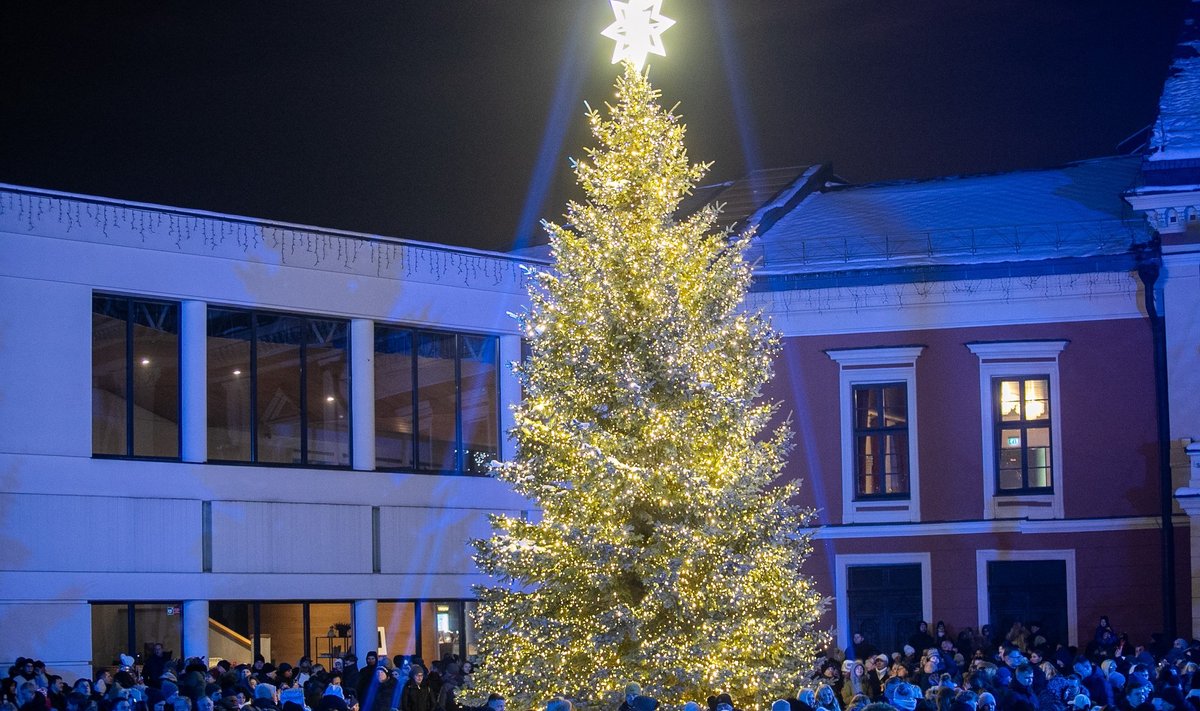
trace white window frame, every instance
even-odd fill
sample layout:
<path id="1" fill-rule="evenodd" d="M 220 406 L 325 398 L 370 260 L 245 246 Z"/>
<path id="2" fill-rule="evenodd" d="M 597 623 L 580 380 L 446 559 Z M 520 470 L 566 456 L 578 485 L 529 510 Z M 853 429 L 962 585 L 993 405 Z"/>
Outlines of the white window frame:
<path id="1" fill-rule="evenodd" d="M 856 349 L 830 349 L 825 353 L 840 366 L 839 386 L 842 499 L 842 522 L 846 524 L 920 522 L 920 487 L 916 375 L 915 362 L 926 346 L 906 346 Z M 907 499 L 887 499 L 855 501 L 856 487 L 853 390 L 854 386 L 904 382 L 907 388 L 908 454 L 909 495 Z"/>
<path id="2" fill-rule="evenodd" d="M 836 554 L 835 582 L 836 626 L 835 637 L 841 641 L 843 649 L 850 645 L 853 631 L 849 629 L 848 600 L 848 568 L 861 566 L 911 564 L 919 564 L 921 568 L 922 619 L 928 621 L 933 619 L 931 560 L 931 552 L 910 552 L 906 553 Z"/>
<path id="3" fill-rule="evenodd" d="M 989 623 L 988 616 L 989 609 L 987 563 L 994 561 L 1020 561 L 1061 560 L 1065 562 L 1066 574 L 1066 596 L 1068 645 L 1078 647 L 1078 625 L 1076 558 L 1075 549 L 1009 550 L 981 549 L 976 551 L 978 623 L 978 629 Z"/>
<path id="4" fill-rule="evenodd" d="M 979 359 L 982 436 L 983 508 L 985 519 L 1005 518 L 1064 519 L 1064 492 L 1066 478 L 1063 461 L 1062 431 L 1063 425 L 1059 380 L 1059 355 L 1070 341 L 1064 340 L 981 342 L 965 344 Z M 1009 376 L 1025 377 L 1036 376 L 1047 377 L 1049 381 L 1052 479 L 1052 494 L 996 494 L 995 405 L 993 401 L 993 379 Z"/>

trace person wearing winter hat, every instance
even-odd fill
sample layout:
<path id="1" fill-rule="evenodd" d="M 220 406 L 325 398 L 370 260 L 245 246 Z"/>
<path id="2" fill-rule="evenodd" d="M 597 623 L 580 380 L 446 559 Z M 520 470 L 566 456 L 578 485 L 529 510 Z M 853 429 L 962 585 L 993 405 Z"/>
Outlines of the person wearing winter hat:
<path id="1" fill-rule="evenodd" d="M 854 697 L 865 693 L 865 669 L 863 663 L 856 659 L 848 659 L 842 664 L 843 680 L 841 692 L 843 708 L 849 708 Z"/>
<path id="2" fill-rule="evenodd" d="M 985 691 L 979 694 L 976 703 L 976 711 L 995 711 L 996 707 L 996 700 L 993 694 Z"/>
<path id="3" fill-rule="evenodd" d="M 914 711 L 921 695 L 918 687 L 907 683 L 902 683 L 895 686 L 891 703 L 899 711 Z"/>
<path id="4" fill-rule="evenodd" d="M 777 699 L 772 703 L 771 707 L 771 711 L 790 711 L 791 706 L 788 700 L 784 699 Z"/>
<path id="5" fill-rule="evenodd" d="M 641 689 L 639 684 L 635 682 L 629 682 L 624 689 L 624 699 L 618 711 L 631 711 L 633 701 L 637 696 L 641 695 Z"/>
<path id="6" fill-rule="evenodd" d="M 813 689 L 803 688 L 797 694 L 797 698 L 798 702 L 811 711 L 811 710 L 815 709 L 816 704 L 815 697 L 815 692 Z"/>
<path id="7" fill-rule="evenodd" d="M 864 692 L 872 701 L 880 701 L 883 697 L 883 687 L 889 677 L 889 658 L 883 654 L 879 654 L 869 661 L 863 684 Z"/>
<path id="8" fill-rule="evenodd" d="M 262 682 L 256 685 L 254 692 L 254 698 L 252 705 L 257 709 L 264 711 L 278 711 L 279 707 L 277 699 L 277 689 L 273 684 Z"/>
<path id="9" fill-rule="evenodd" d="M 549 701 L 546 707 L 546 711 L 573 711 L 573 705 L 568 699 L 558 696 Z"/>
<path id="10" fill-rule="evenodd" d="M 634 711 L 656 711 L 659 705 L 658 699 L 643 695 L 637 695 L 634 699 L 631 705 Z"/>
<path id="11" fill-rule="evenodd" d="M 435 702 L 430 688 L 423 684 L 425 675 L 422 667 L 415 665 L 411 667 L 408 681 L 405 683 L 401 692 L 400 711 L 433 711 Z"/>
<path id="12" fill-rule="evenodd" d="M 1126 684 L 1126 677 L 1121 673 L 1114 670 L 1108 677 L 1109 692 L 1112 694 L 1112 698 L 1116 699 L 1123 698 L 1124 691 Z"/>

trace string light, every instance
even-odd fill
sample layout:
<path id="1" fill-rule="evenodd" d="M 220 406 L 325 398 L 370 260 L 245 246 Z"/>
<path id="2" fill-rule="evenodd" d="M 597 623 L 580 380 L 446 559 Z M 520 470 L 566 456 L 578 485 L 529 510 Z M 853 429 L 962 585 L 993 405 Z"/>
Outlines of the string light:
<path id="1" fill-rule="evenodd" d="M 777 482 L 789 436 L 787 429 L 767 430 L 776 406 L 759 400 L 780 342 L 763 317 L 741 308 L 751 276 L 743 254 L 751 235 L 715 231 L 714 207 L 677 220 L 675 210 L 708 168 L 687 160 L 682 121 L 659 105 L 659 94 L 629 61 L 606 117 L 592 110 L 587 117 L 597 144 L 574 168 L 587 200 L 568 204 L 565 226 L 549 225 L 554 268 L 531 274 L 530 309 L 518 317 L 532 355 L 515 367 L 526 393 L 514 416 L 519 455 L 495 471 L 542 511 L 537 521 L 495 515 L 491 538 L 476 541 L 476 563 L 495 583 L 479 588 L 478 642 L 484 661 L 475 680 L 480 693 L 500 692 L 516 710 L 535 707 L 562 693 L 586 708 L 615 708 L 629 680 L 670 707 L 726 690 L 742 708 L 760 708 L 800 687 L 826 637 L 816 626 L 824 602 L 800 566 L 809 554 L 809 513 L 790 506 L 795 485 Z"/>

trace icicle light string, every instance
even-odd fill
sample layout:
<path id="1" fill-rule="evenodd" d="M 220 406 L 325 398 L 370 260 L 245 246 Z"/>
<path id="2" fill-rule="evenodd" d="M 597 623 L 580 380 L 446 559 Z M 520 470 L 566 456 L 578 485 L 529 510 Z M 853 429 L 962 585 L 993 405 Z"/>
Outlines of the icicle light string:
<path id="1" fill-rule="evenodd" d="M 374 276 L 424 281 L 460 283 L 468 287 L 517 292 L 526 289 L 528 277 L 519 261 L 354 236 L 325 234 L 271 225 L 261 225 L 146 209 L 11 191 L 0 191 L 0 219 L 15 219 L 16 231 L 58 233 L 87 241 L 85 229 L 89 224 L 107 242 L 126 234 L 148 247 L 168 247 L 180 252 L 198 252 L 188 246 L 198 244 L 205 253 L 221 252 L 232 247 L 244 255 L 265 248 L 277 254 L 282 264 L 324 269 L 360 270 L 363 261 L 373 266 Z"/>

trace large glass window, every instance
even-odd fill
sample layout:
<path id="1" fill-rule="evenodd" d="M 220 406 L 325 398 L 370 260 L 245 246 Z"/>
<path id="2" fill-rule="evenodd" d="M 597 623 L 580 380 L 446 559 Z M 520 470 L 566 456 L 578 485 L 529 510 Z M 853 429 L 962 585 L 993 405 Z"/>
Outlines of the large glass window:
<path id="1" fill-rule="evenodd" d="M 487 473 L 490 462 L 497 458 L 499 430 L 498 414 L 498 339 L 492 337 L 460 336 L 460 349 L 461 411 L 463 448 L 463 468 L 465 472 L 481 474 Z"/>
<path id="2" fill-rule="evenodd" d="M 378 625 L 383 628 L 383 638 L 387 655 L 391 656 L 400 655 L 412 655 L 417 653 L 415 610 L 416 604 L 412 602 L 379 602 L 377 608 L 377 615 Z"/>
<path id="3" fill-rule="evenodd" d="M 375 399 L 376 467 L 381 468 L 410 468 L 414 466 L 413 449 L 415 441 L 414 414 L 415 363 L 413 357 L 413 332 L 405 329 L 375 327 Z"/>
<path id="4" fill-rule="evenodd" d="M 313 636 L 311 654 L 314 662 L 323 664 L 327 670 L 332 668 L 333 659 L 340 657 L 355 648 L 353 636 L 353 618 L 352 605 L 348 603 L 311 603 L 308 607 L 310 632 Z M 361 660 L 365 658 L 365 651 L 357 655 Z"/>
<path id="5" fill-rule="evenodd" d="M 421 656 L 428 662 L 441 659 L 451 654 L 462 654 L 463 634 L 463 612 L 464 606 L 462 601 L 446 601 L 442 602 L 421 602 Z"/>
<path id="6" fill-rule="evenodd" d="M 305 655 L 304 606 L 300 603 L 259 603 L 259 649 L 264 658 L 277 665 L 283 662 L 294 664 L 300 657 Z"/>
<path id="7" fill-rule="evenodd" d="M 853 387 L 856 498 L 906 496 L 909 492 L 908 411 L 906 383 L 857 385 Z"/>
<path id="8" fill-rule="evenodd" d="M 96 667 L 113 667 L 119 664 L 119 655 L 125 654 L 147 658 L 156 644 L 161 644 L 165 652 L 177 659 L 182 650 L 182 609 L 179 603 L 121 603 L 117 604 L 91 604 L 92 654 L 92 664 Z"/>
<path id="9" fill-rule="evenodd" d="M 179 303 L 96 294 L 93 298 L 93 334 L 92 405 L 93 453 L 99 455 L 168 458 L 178 458 L 180 450 Z"/>
<path id="10" fill-rule="evenodd" d="M 350 466 L 350 435 L 348 325 L 346 321 L 211 307 L 208 312 L 208 419 L 210 460 L 327 466 Z"/>
<path id="11" fill-rule="evenodd" d="M 997 482 L 997 493 L 1006 493 L 1053 490 L 1051 444 L 1050 387 L 1049 377 L 1024 377 L 1020 378 L 997 378 L 993 380 L 993 399 L 996 409 L 994 420 Z"/>
<path id="12" fill-rule="evenodd" d="M 489 462 L 499 455 L 498 338 L 429 332 L 379 325 L 375 330 L 376 466 L 381 469 L 411 469 L 446 472 L 485 473 Z"/>
<path id="13" fill-rule="evenodd" d="M 455 446 L 457 438 L 457 386 L 455 348 L 456 336 L 419 332 L 417 356 L 418 404 L 418 466 L 423 469 L 446 471 L 457 471 Z"/>

